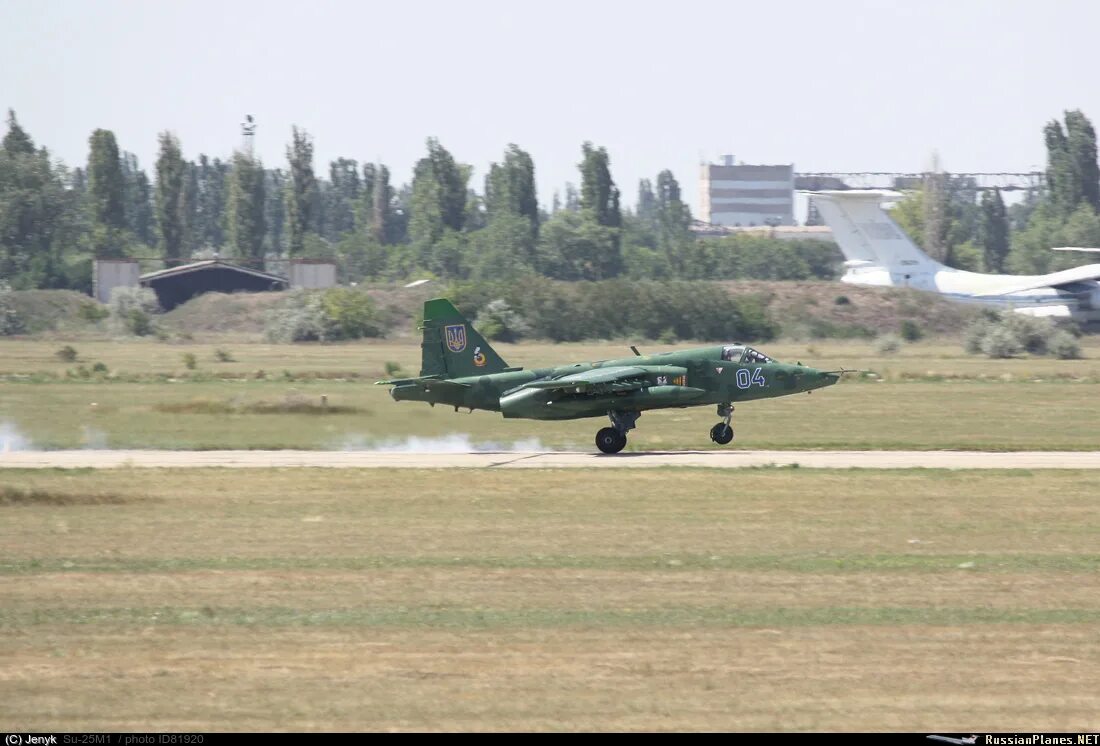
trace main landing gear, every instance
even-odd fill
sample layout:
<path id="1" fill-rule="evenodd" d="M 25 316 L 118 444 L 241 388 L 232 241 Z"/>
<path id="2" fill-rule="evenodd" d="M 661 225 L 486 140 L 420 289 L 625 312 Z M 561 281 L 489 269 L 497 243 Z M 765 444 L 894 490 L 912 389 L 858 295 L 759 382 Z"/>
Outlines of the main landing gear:
<path id="1" fill-rule="evenodd" d="M 636 421 L 640 416 L 640 412 L 611 411 L 607 412 L 613 427 L 606 427 L 599 430 L 596 435 L 595 442 L 598 449 L 605 454 L 614 454 L 620 452 L 625 446 L 627 442 L 627 432 L 635 427 Z"/>
<path id="2" fill-rule="evenodd" d="M 722 404 L 717 406 L 717 414 L 725 419 L 716 425 L 710 430 L 710 437 L 716 444 L 725 445 L 729 443 L 733 440 L 734 434 L 731 424 L 732 416 L 734 408 L 731 404 Z"/>

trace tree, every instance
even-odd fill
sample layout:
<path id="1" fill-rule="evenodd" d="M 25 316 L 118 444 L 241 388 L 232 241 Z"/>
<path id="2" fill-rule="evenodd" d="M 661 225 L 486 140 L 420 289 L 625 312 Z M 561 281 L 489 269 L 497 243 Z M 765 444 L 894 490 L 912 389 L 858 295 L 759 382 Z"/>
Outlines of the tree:
<path id="1" fill-rule="evenodd" d="M 230 173 L 226 224 L 229 242 L 236 256 L 247 260 L 247 264 L 255 268 L 263 268 L 265 232 L 265 173 L 261 162 L 251 155 L 239 151 L 234 154 L 232 169 Z"/>
<path id="2" fill-rule="evenodd" d="M 466 213 L 468 168 L 460 167 L 446 149 L 433 137 L 427 140 L 428 155 L 417 162 L 414 171 L 410 209 L 411 213 L 409 227 L 410 238 L 418 245 L 422 260 L 439 239 L 445 230 L 461 231 L 464 226 Z"/>
<path id="3" fill-rule="evenodd" d="M 226 213 L 230 164 L 218 158 L 210 159 L 206 154 L 200 154 L 198 160 L 190 166 L 189 190 L 193 190 L 193 195 L 189 195 L 192 206 L 192 245 L 197 248 L 206 248 L 219 249 L 226 243 Z"/>
<path id="4" fill-rule="evenodd" d="M 183 159 L 178 138 L 170 132 L 162 132 L 159 136 L 160 151 L 156 165 L 157 180 L 156 189 L 156 202 L 161 251 L 169 267 L 183 259 L 186 248 L 185 240 L 189 232 L 189 213 L 186 193 L 188 172 L 187 164 Z"/>
<path id="5" fill-rule="evenodd" d="M 1066 146 L 1073 168 L 1074 178 L 1079 182 L 1080 201 L 1090 206 L 1095 211 L 1100 211 L 1100 167 L 1097 160 L 1097 150 L 1096 133 L 1089 119 L 1079 110 L 1065 112 L 1066 132 Z"/>
<path id="6" fill-rule="evenodd" d="M 531 156 L 514 144 L 509 144 L 502 164 L 492 163 L 486 178 L 485 193 L 485 205 L 491 221 L 494 216 L 506 213 L 528 219 L 532 234 L 538 236 L 539 216 L 535 177 L 535 169 Z"/>
<path id="7" fill-rule="evenodd" d="M 8 131 L 0 148 L 0 278 L 16 289 L 40 287 L 74 287 L 90 290 L 90 274 L 87 283 L 68 274 L 69 268 L 64 265 L 65 249 L 78 243 L 75 228 L 78 224 L 76 195 L 65 187 L 66 175 L 63 168 L 51 164 L 47 149 L 35 150 L 32 139 L 17 123 L 14 112 L 9 112 Z"/>
<path id="8" fill-rule="evenodd" d="M 596 148 L 589 142 L 585 142 L 582 147 L 584 158 L 579 167 L 582 174 L 582 184 L 580 205 L 582 209 L 591 211 L 600 225 L 616 228 L 621 225 L 620 194 L 612 179 L 609 168 L 609 157 L 604 147 Z"/>
<path id="9" fill-rule="evenodd" d="M 325 227 L 323 233 L 328 240 L 337 241 L 343 236 L 356 230 L 355 213 L 362 189 L 362 183 L 360 179 L 358 162 L 350 159 L 340 158 L 330 163 L 330 189 L 326 192 Z"/>
<path id="10" fill-rule="evenodd" d="M 108 130 L 96 129 L 89 139 L 90 152 L 87 172 L 88 180 L 87 200 L 91 211 L 94 250 L 97 257 L 119 255 L 125 240 L 121 233 L 127 229 L 125 209 L 126 186 L 118 147 L 114 133 Z"/>
<path id="11" fill-rule="evenodd" d="M 981 220 L 980 237 L 983 250 L 984 263 L 986 270 L 999 273 L 1004 272 L 1006 259 L 1010 248 L 1009 237 L 1009 226 L 1005 205 L 999 189 L 983 191 L 981 198 Z"/>
<path id="12" fill-rule="evenodd" d="M 1100 210 L 1100 167 L 1097 162 L 1096 132 L 1087 117 L 1079 110 L 1065 112 L 1065 129 L 1057 119 L 1049 122 L 1044 129 L 1044 137 L 1047 149 L 1047 180 L 1048 196 L 1059 213 L 1065 215 L 1072 213 L 1083 201 L 1095 211 Z"/>
<path id="13" fill-rule="evenodd" d="M 147 175 L 139 166 L 137 156 L 128 152 L 123 152 L 121 161 L 124 185 L 124 210 L 127 228 L 134 237 L 147 246 L 153 246 L 155 242 L 155 218 L 152 187 Z M 74 182 L 74 189 L 78 188 Z"/>
<path id="14" fill-rule="evenodd" d="M 390 175 L 387 167 L 379 163 L 374 173 L 374 178 L 371 189 L 371 209 L 370 232 L 376 242 L 383 245 L 397 242 L 393 230 L 393 208 L 394 192 L 389 180 Z"/>
<path id="15" fill-rule="evenodd" d="M 540 218 L 537 197 L 534 165 L 531 156 L 514 144 L 509 144 L 503 162 L 491 164 L 485 183 L 485 203 L 489 230 L 485 232 L 488 243 L 481 248 L 489 250 L 503 264 L 527 267 L 534 266 L 536 259 L 536 243 L 539 231 Z M 479 265 L 488 266 L 483 257 Z M 512 255 L 506 259 L 502 258 L 506 252 Z M 520 230 L 525 225 L 527 230 Z"/>
<path id="16" fill-rule="evenodd" d="M 538 251 L 538 266 L 540 273 L 552 278 L 564 280 L 601 280 L 616 276 L 623 270 L 618 244 L 619 230 L 600 225 L 582 213 L 560 211 L 550 218 L 541 230 Z"/>
<path id="17" fill-rule="evenodd" d="M 7 121 L 8 130 L 2 142 L 3 149 L 10 155 L 31 155 L 35 153 L 33 141 L 29 135 L 19 124 L 13 109 L 9 109 Z"/>
<path id="18" fill-rule="evenodd" d="M 313 143 L 307 132 L 295 126 L 292 130 L 292 142 L 287 148 L 287 156 L 289 164 L 288 188 L 286 202 L 286 216 L 288 239 L 288 253 L 293 256 L 301 256 L 304 252 L 306 233 L 314 230 L 315 226 L 313 216 L 318 190 L 317 181 L 313 169 Z"/>
<path id="19" fill-rule="evenodd" d="M 695 241 L 690 231 L 691 219 L 690 209 L 682 201 L 680 186 L 671 171 L 666 169 L 658 174 L 655 197 L 656 207 L 657 244 L 665 253 L 669 265 L 676 276 L 683 276 L 683 246 Z"/>
<path id="20" fill-rule="evenodd" d="M 265 252 L 280 256 L 286 253 L 285 235 L 286 216 L 285 201 L 287 190 L 287 180 L 284 172 L 279 169 L 273 169 L 264 171 L 265 189 L 265 224 L 267 228 L 267 235 L 265 245 Z"/>
<path id="21" fill-rule="evenodd" d="M 582 177 L 580 208 L 586 219 L 594 221 L 598 225 L 610 229 L 606 256 L 600 257 L 598 273 L 601 279 L 617 276 L 622 270 L 621 238 L 619 229 L 623 223 L 620 207 L 620 194 L 610 174 L 609 157 L 605 148 L 595 148 L 589 141 L 582 145 L 583 159 L 579 166 Z"/>

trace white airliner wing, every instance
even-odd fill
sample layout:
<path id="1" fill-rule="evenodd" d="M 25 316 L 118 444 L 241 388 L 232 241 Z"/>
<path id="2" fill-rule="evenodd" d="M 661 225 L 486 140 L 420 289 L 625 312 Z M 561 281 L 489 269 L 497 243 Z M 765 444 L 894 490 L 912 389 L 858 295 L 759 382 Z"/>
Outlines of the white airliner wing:
<path id="1" fill-rule="evenodd" d="M 1064 251 L 1085 252 L 1100 253 L 1100 248 L 1067 247 L 1053 247 L 1052 250 L 1055 251 Z"/>
<path id="2" fill-rule="evenodd" d="M 1012 283 L 1007 281 L 1004 285 L 974 295 L 980 297 L 994 296 L 1041 288 L 1054 287 L 1091 280 L 1100 281 L 1100 264 L 1091 264 L 1039 276 L 1020 278 L 1020 282 Z"/>

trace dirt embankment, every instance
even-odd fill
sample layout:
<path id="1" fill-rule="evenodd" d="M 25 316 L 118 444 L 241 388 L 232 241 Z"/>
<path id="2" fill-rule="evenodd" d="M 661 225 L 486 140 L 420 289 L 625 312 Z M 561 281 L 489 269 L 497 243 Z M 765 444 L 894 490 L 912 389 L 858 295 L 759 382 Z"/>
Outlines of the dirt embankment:
<path id="1" fill-rule="evenodd" d="M 979 313 L 974 307 L 947 300 L 935 294 L 915 290 L 858 286 L 826 281 L 727 281 L 720 283 L 735 295 L 756 295 L 767 299 L 769 310 L 781 326 L 783 336 L 823 337 L 868 336 L 899 333 L 903 321 L 909 320 L 916 324 L 922 333 L 936 335 L 958 333 Z"/>

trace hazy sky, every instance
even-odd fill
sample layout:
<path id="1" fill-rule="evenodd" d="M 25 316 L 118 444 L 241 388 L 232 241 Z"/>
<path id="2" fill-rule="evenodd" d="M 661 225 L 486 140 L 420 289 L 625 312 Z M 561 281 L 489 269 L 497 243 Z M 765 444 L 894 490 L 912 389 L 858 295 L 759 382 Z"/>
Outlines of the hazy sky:
<path id="1" fill-rule="evenodd" d="M 83 165 L 92 128 L 108 128 L 151 172 L 158 132 L 169 128 L 180 137 L 187 158 L 202 152 L 227 157 L 239 141 L 239 124 L 247 112 L 258 119 L 257 151 L 268 167 L 283 166 L 292 123 L 313 134 L 318 172 L 338 156 L 389 164 L 397 184 L 408 179 L 428 136 L 436 136 L 460 161 L 474 165 L 478 191 L 488 166 L 513 141 L 532 153 L 544 204 L 567 181 L 577 182 L 582 140 L 608 147 L 614 176 L 629 204 L 635 200 L 638 179 L 671 167 L 693 206 L 697 204 L 699 161 L 730 153 L 749 163 L 793 163 L 800 171 L 922 170 L 936 149 L 947 171 L 1032 170 L 1044 162 L 1041 128 L 1046 121 L 1073 107 L 1100 121 L 1097 44 L 1100 4 L 1086 0 L 934 0 L 877 3 L 869 0 L 687 0 L 652 2 L 420 2 L 244 1 L 0 0 L 0 107 L 13 107 L 32 137 L 70 165 Z"/>

